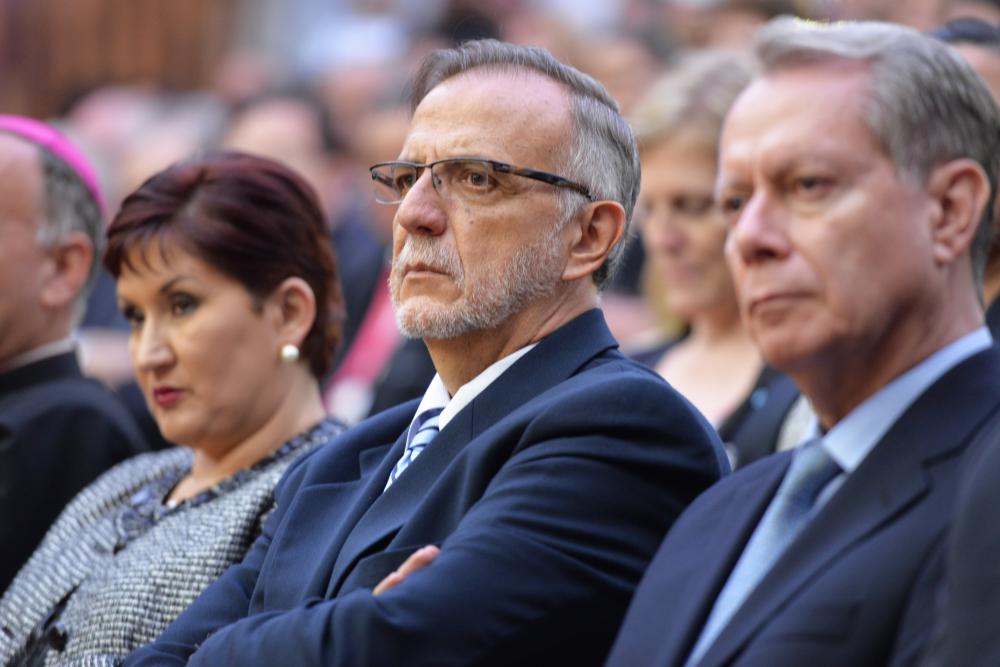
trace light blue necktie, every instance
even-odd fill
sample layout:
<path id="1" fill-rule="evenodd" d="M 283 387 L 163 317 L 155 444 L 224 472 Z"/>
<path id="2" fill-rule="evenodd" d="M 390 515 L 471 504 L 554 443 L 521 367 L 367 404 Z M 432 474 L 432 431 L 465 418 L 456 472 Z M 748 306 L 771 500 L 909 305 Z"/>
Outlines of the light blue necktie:
<path id="1" fill-rule="evenodd" d="M 842 470 L 825 450 L 819 438 L 799 447 L 779 488 L 747 544 L 740 558 L 718 596 L 704 628 L 684 667 L 691 667 L 698 662 L 745 600 L 810 518 L 819 494 Z"/>
<path id="2" fill-rule="evenodd" d="M 384 489 L 387 490 L 392 484 L 421 453 L 439 432 L 438 424 L 440 414 L 443 408 L 439 407 L 424 411 L 413 420 L 407 434 L 407 442 L 402 455 L 391 472 Z"/>

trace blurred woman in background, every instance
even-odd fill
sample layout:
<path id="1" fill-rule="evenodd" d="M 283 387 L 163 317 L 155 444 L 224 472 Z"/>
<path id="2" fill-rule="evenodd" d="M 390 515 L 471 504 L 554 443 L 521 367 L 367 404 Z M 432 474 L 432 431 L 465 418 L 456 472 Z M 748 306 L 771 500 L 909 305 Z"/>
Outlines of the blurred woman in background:
<path id="1" fill-rule="evenodd" d="M 636 215 L 648 263 L 650 292 L 671 315 L 683 322 L 683 333 L 634 357 L 657 371 L 695 405 L 718 428 L 734 468 L 773 452 L 782 420 L 797 392 L 787 378 L 765 365 L 741 323 L 735 290 L 723 255 L 727 228 L 713 201 L 718 146 L 723 118 L 752 75 L 746 59 L 738 53 L 705 52 L 689 58 L 657 82 L 638 104 L 631 119 L 639 141 L 642 181 Z"/>
<path id="2" fill-rule="evenodd" d="M 325 416 L 318 385 L 339 342 L 343 315 L 341 292 L 324 222 L 314 192 L 299 176 L 277 162 L 236 153 L 219 153 L 174 165 L 149 179 L 126 199 L 109 229 L 105 265 L 117 281 L 118 303 L 131 325 L 130 353 L 139 385 L 165 438 L 186 446 L 131 458 L 99 478 L 70 503 L 0 601 L 0 662 L 17 664 L 112 663 L 154 638 L 230 565 L 243 559 L 273 504 L 273 488 L 291 461 L 336 437 L 342 424 Z"/>

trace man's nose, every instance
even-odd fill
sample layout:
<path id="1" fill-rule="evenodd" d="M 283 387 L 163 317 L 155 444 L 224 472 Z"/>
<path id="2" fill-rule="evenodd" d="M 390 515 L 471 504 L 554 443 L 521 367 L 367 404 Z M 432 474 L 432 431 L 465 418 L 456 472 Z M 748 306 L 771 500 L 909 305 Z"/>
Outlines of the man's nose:
<path id="1" fill-rule="evenodd" d="M 444 232 L 447 226 L 447 217 L 444 200 L 433 184 L 431 169 L 425 169 L 421 175 L 399 203 L 394 222 L 402 227 L 410 234 L 423 234 L 438 235 Z"/>
<path id="2" fill-rule="evenodd" d="M 731 227 L 726 242 L 727 255 L 745 264 L 751 264 L 762 260 L 782 258 L 789 254 L 791 247 L 787 231 L 787 216 L 776 202 L 765 195 L 754 195 L 747 202 Z"/>

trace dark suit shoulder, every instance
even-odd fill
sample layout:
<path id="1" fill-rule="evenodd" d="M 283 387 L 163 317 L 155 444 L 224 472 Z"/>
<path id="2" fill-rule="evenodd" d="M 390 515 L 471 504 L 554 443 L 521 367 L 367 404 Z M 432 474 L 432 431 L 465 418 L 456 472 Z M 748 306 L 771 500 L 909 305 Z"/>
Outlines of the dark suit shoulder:
<path id="1" fill-rule="evenodd" d="M 0 403 L 0 424 L 19 440 L 31 441 L 33 447 L 56 448 L 61 442 L 65 445 L 86 443 L 86 450 L 106 452 L 112 463 L 148 449 L 146 441 L 135 421 L 118 399 L 96 381 L 84 378 L 67 378 L 37 384 L 15 394 L 6 396 Z"/>
<path id="2" fill-rule="evenodd" d="M 964 463 L 947 550 L 947 573 L 939 594 L 934 639 L 924 663 L 929 667 L 944 667 L 950 665 L 1000 665 L 1000 641 L 995 626 L 995 620 L 1000 612 L 1000 577 L 996 565 L 1000 560 L 1000 531 L 990 528 L 995 522 L 996 509 L 1000 501 L 1000 417 L 995 413 L 981 431 L 979 447 L 969 453 Z"/>
<path id="3" fill-rule="evenodd" d="M 118 399 L 97 381 L 81 377 L 69 377 L 50 380 L 30 385 L 17 392 L 6 395 L 0 402 L 0 419 L 11 425 L 21 424 L 55 415 L 65 416 L 74 413 L 86 414 L 103 417 L 118 425 L 123 430 L 137 430 L 134 422 Z"/>
<path id="4" fill-rule="evenodd" d="M 703 658 L 703 665 L 762 665 L 766 664 L 861 665 L 910 664 L 927 639 L 933 586 L 941 571 L 941 547 L 964 456 L 1000 403 L 1000 369 L 995 348 L 973 355 L 952 368 L 917 397 L 788 545 L 733 616 Z M 613 651 L 611 665 L 681 664 L 694 642 L 719 592 L 781 481 L 792 454 L 782 453 L 755 462 L 709 489 L 684 512 L 668 534 L 637 591 Z"/>
<path id="5" fill-rule="evenodd" d="M 625 444 L 653 442 L 689 449 L 694 461 L 704 461 L 717 476 L 729 472 L 715 430 L 688 401 L 653 371 L 617 354 L 606 354 L 596 359 L 579 373 L 534 398 L 523 410 L 531 419 L 532 436 L 524 441 L 536 442 L 554 439 L 592 435 L 597 425 L 604 424 L 607 428 L 636 429 L 655 435 L 649 442 L 637 437 L 627 440 Z M 590 440 L 581 437 L 576 444 L 586 445 Z M 551 428 L 551 433 L 543 433 L 544 428 Z M 706 447 L 704 443 L 713 443 L 713 447 Z"/>
<path id="6" fill-rule="evenodd" d="M 56 379 L 38 383 L 6 395 L 0 403 L 0 501 L 0 540 L 6 547 L 0 561 L 0 587 L 4 587 L 41 538 L 50 523 L 73 496 L 100 474 L 115 464 L 145 449 L 146 445 L 137 427 L 122 405 L 96 382 L 77 377 Z"/>
<path id="7" fill-rule="evenodd" d="M 368 418 L 356 425 L 347 429 L 326 446 L 309 452 L 298 459 L 289 467 L 276 490 L 276 497 L 291 495 L 304 483 L 331 483 L 341 480 L 354 480 L 364 473 L 365 463 L 374 464 L 380 458 L 376 455 L 372 461 L 366 453 L 385 449 L 394 442 L 407 427 L 420 401 L 412 400 Z"/>
<path id="8" fill-rule="evenodd" d="M 694 500 L 677 520 L 660 550 L 669 552 L 670 548 L 666 543 L 675 540 L 685 541 L 689 538 L 685 531 L 691 530 L 696 534 L 704 533 L 706 525 L 714 524 L 717 517 L 730 515 L 734 508 L 734 499 L 741 498 L 748 494 L 756 494 L 766 488 L 776 489 L 791 461 L 793 452 L 787 451 L 762 458 L 724 477 L 708 488 Z M 770 498 L 772 494 L 766 494 L 766 499 Z"/>

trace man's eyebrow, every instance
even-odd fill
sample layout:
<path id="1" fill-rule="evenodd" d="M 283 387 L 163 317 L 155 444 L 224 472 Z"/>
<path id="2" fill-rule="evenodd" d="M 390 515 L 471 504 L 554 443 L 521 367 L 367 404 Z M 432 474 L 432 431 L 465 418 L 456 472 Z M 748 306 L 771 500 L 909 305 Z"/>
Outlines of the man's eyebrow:
<path id="1" fill-rule="evenodd" d="M 723 191 L 737 189 L 747 189 L 751 187 L 750 182 L 744 178 L 730 178 L 720 175 L 716 180 L 713 189 L 713 195 L 716 199 Z"/>

